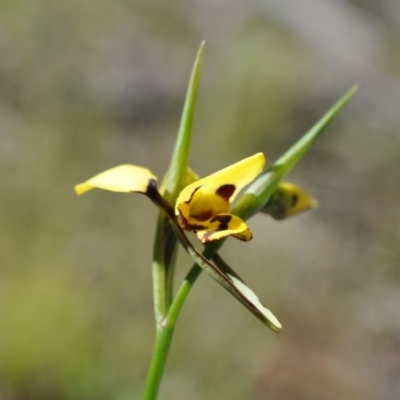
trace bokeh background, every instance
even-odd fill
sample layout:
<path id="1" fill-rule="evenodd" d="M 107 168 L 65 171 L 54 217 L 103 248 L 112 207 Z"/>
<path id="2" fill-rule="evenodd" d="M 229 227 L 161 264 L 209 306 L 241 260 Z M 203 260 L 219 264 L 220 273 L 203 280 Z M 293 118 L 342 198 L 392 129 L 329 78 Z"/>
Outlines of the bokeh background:
<path id="1" fill-rule="evenodd" d="M 280 319 L 284 327 L 280 335 L 273 334 L 206 275 L 201 277 L 190 295 L 179 321 L 159 399 L 367 400 L 400 398 L 400 170 L 400 2 L 396 0 L 218 0 L 117 0 L 1 0 L 0 9 L 0 400 L 112 400 L 140 399 L 154 339 L 150 260 L 157 211 L 144 196 L 126 196 L 97 191 L 78 199 L 71 186 L 104 169 L 128 162 L 150 167 L 160 177 L 166 169 L 176 135 L 189 74 L 200 41 L 207 40 L 200 93 L 196 112 L 191 166 L 203 176 L 261 150 L 273 161 L 300 137 L 352 85 L 359 82 L 361 90 L 289 177 L 320 199 L 320 209 L 280 223 L 260 214 L 249 221 L 255 237 L 249 244 L 229 239 L 221 253 Z M 192 262 L 181 253 L 176 278 L 179 284 Z"/>

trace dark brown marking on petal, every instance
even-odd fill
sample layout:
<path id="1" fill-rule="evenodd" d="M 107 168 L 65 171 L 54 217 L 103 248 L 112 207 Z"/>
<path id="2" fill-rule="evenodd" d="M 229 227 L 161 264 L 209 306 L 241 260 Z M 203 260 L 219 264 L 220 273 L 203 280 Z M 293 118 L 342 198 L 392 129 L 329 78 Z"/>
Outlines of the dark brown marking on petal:
<path id="1" fill-rule="evenodd" d="M 299 198 L 297 194 L 294 194 L 292 197 L 291 208 L 294 208 L 298 202 Z"/>
<path id="2" fill-rule="evenodd" d="M 214 222 L 216 221 L 229 223 L 232 218 L 232 216 L 230 215 L 224 215 L 218 214 L 212 218 L 210 222 Z"/>
<path id="3" fill-rule="evenodd" d="M 221 197 L 225 200 L 228 201 L 235 191 L 236 190 L 236 186 L 232 184 L 225 184 L 217 189 L 216 194 Z"/>
<path id="4" fill-rule="evenodd" d="M 218 228 L 215 230 L 220 231 L 226 230 L 228 229 L 228 225 L 232 218 L 232 216 L 230 215 L 215 215 L 210 221 L 211 223 L 214 222 L 218 221 L 220 224 Z"/>
<path id="5" fill-rule="evenodd" d="M 199 214 L 193 215 L 195 214 L 191 214 L 191 217 L 199 221 L 206 221 L 210 219 L 213 215 L 214 213 L 212 209 L 203 211 Z"/>
<path id="6" fill-rule="evenodd" d="M 202 187 L 200 186 L 196 188 L 193 192 L 190 197 L 187 201 L 184 202 L 187 204 L 188 204 L 192 201 L 193 197 L 197 191 Z"/>
<path id="7" fill-rule="evenodd" d="M 189 224 L 186 228 L 186 230 L 191 230 L 189 231 L 195 232 L 207 229 L 207 227 L 202 225 L 196 224 Z"/>
<path id="8" fill-rule="evenodd" d="M 190 231 L 195 232 L 206 229 L 206 226 L 205 226 L 198 224 L 189 224 L 187 220 L 181 215 L 183 214 L 179 214 L 178 217 L 178 223 L 181 228 Z"/>

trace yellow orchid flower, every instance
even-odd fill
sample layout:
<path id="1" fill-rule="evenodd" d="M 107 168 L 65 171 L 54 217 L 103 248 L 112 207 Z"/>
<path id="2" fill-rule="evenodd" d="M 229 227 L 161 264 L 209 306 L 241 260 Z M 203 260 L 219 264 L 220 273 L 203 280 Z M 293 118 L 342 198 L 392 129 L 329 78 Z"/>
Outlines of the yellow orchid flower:
<path id="1" fill-rule="evenodd" d="M 276 191 L 260 212 L 271 215 L 275 220 L 281 220 L 307 210 L 318 208 L 319 202 L 303 189 L 293 184 L 286 182 L 280 182 Z"/>
<path id="2" fill-rule="evenodd" d="M 242 189 L 257 177 L 265 167 L 265 157 L 261 152 L 254 155 L 204 178 L 198 180 L 185 187 L 178 196 L 175 206 L 175 213 L 182 228 L 196 233 L 199 240 L 203 243 L 229 236 L 233 236 L 241 240 L 250 241 L 253 235 L 244 221 L 238 217 L 230 214 L 230 205 L 238 193 Z M 79 195 L 96 188 L 118 192 L 137 192 L 147 194 L 151 198 L 149 188 L 154 189 L 157 178 L 151 171 L 145 168 L 126 164 L 105 171 L 75 186 L 75 191 Z"/>
<path id="3" fill-rule="evenodd" d="M 238 217 L 230 214 L 230 207 L 232 202 L 239 192 L 242 189 L 257 177 L 263 171 L 265 164 L 265 158 L 262 153 L 258 153 L 253 156 L 245 159 L 239 162 L 206 177 L 196 181 L 182 190 L 177 199 L 175 207 L 175 211 L 178 216 L 178 222 L 182 228 L 196 232 L 199 240 L 203 243 L 222 238 L 230 235 L 245 241 L 251 240 L 252 234 L 244 221 Z"/>

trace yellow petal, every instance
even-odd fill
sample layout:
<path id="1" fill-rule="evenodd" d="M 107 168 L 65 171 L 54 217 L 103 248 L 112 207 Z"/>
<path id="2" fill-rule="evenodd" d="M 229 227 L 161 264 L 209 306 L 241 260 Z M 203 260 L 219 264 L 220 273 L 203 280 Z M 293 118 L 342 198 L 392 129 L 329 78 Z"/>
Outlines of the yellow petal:
<path id="1" fill-rule="evenodd" d="M 219 214 L 204 223 L 208 227 L 204 230 L 197 231 L 197 237 L 202 243 L 206 243 L 211 241 L 216 240 L 229 236 L 233 236 L 239 239 L 244 241 L 248 241 L 252 239 L 252 234 L 250 230 L 244 221 L 238 217 L 230 214 Z"/>
<path id="2" fill-rule="evenodd" d="M 75 186 L 75 192 L 80 195 L 95 188 L 117 192 L 140 192 L 145 193 L 147 189 L 150 180 L 157 180 L 156 176 L 151 173 L 151 171 L 145 168 L 133 165 L 125 164 L 113 168 L 100 173 L 97 175 L 82 183 Z"/>
<path id="3" fill-rule="evenodd" d="M 263 213 L 270 214 L 275 219 L 280 220 L 301 212 L 318 207 L 318 201 L 314 199 L 311 195 L 301 188 L 293 184 L 285 182 L 279 183 L 279 185 L 277 190 L 262 210 Z"/>
<path id="4" fill-rule="evenodd" d="M 245 159 L 241 161 L 193 183 L 184 188 L 179 195 L 176 204 L 176 215 L 181 214 L 187 221 L 191 215 L 195 215 L 202 214 L 202 210 L 207 213 L 210 209 L 210 205 L 216 205 L 216 209 L 212 208 L 213 216 L 220 212 L 225 212 L 229 210 L 229 205 L 238 193 L 242 189 L 257 177 L 262 171 L 265 165 L 265 157 L 262 153 L 258 153 L 253 156 Z M 195 213 L 190 212 L 193 206 Z"/>

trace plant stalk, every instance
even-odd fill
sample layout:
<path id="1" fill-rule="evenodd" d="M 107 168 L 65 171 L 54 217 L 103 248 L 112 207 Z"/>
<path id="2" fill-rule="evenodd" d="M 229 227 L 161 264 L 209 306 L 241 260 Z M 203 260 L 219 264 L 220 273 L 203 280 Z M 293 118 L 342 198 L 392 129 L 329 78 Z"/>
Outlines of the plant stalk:
<path id="1" fill-rule="evenodd" d="M 155 343 L 151 362 L 144 391 L 143 400 L 156 400 L 166 363 L 168 357 L 169 351 L 178 317 L 185 301 L 192 287 L 200 274 L 201 274 L 202 270 L 199 266 L 195 265 L 188 273 L 180 287 L 170 307 L 166 318 L 157 325 Z"/>

